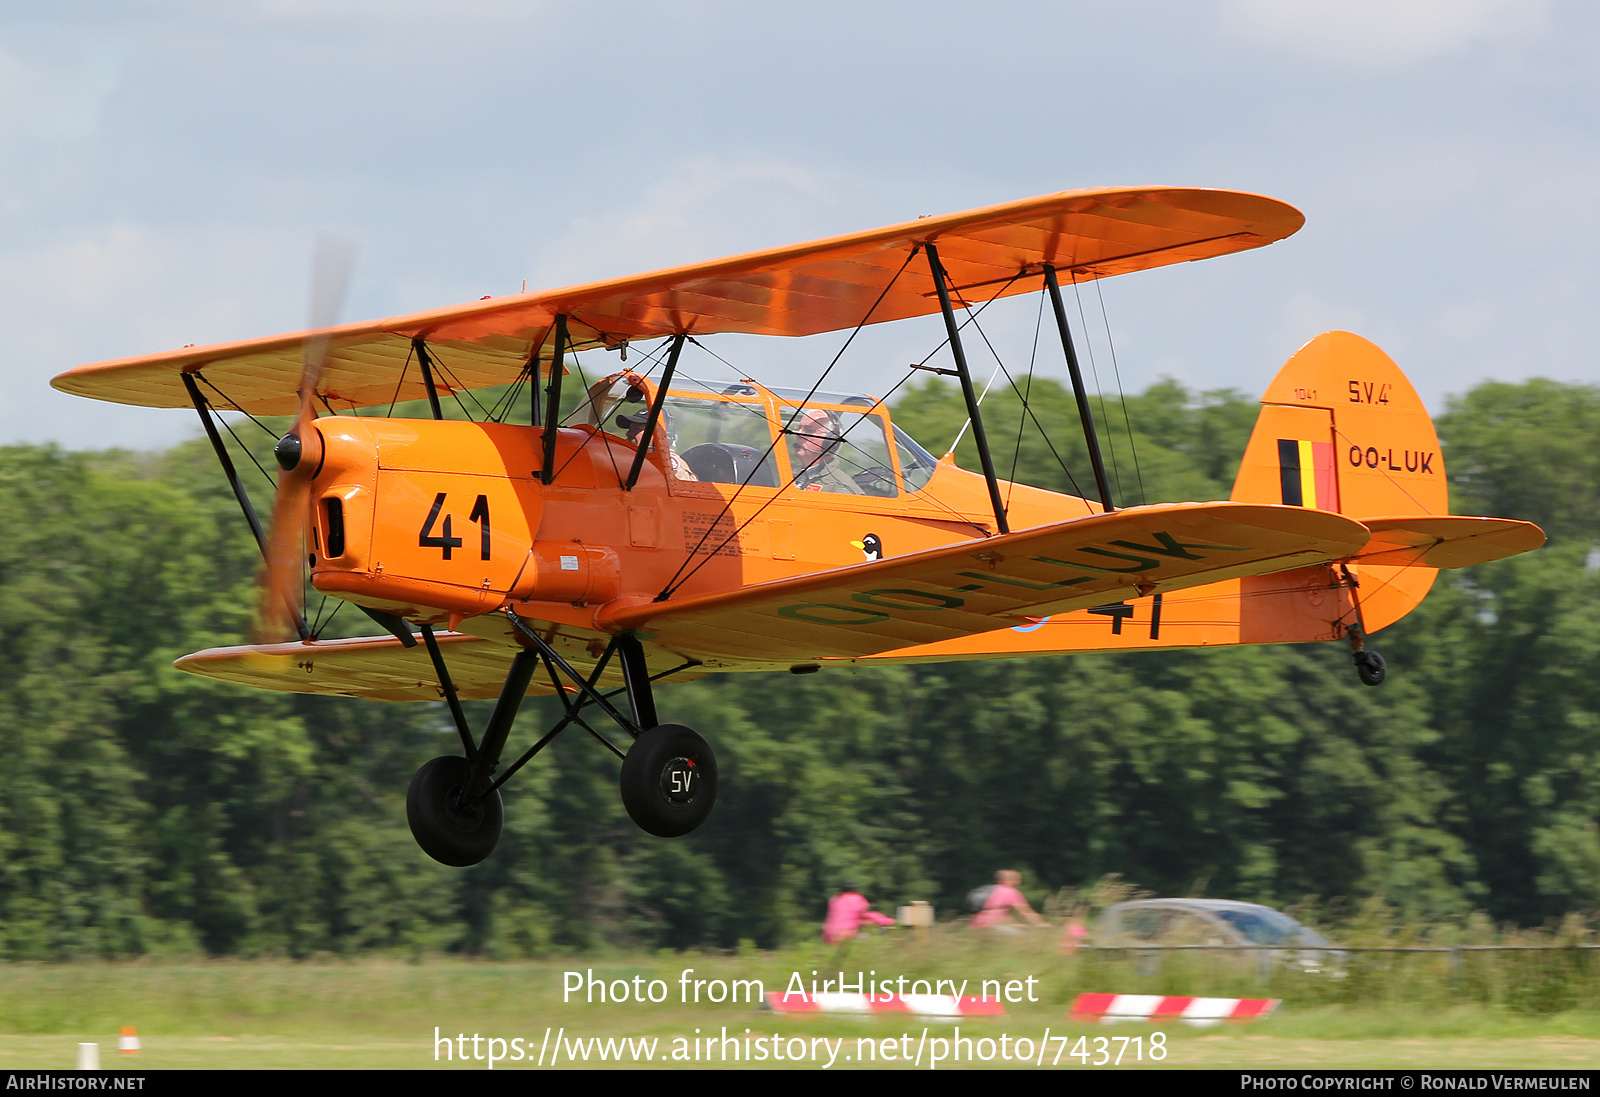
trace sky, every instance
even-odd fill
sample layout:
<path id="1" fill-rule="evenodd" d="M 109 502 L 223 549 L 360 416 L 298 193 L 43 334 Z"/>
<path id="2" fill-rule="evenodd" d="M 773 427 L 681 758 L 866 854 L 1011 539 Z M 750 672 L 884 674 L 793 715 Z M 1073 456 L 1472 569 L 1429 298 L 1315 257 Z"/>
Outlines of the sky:
<path id="1" fill-rule="evenodd" d="M 0 443 L 55 442 L 70 448 L 158 448 L 197 434 L 194 413 L 118 406 L 55 393 L 48 379 L 75 364 L 304 327 L 314 239 L 323 230 L 353 238 L 361 250 L 342 320 L 360 320 L 661 267 L 1066 189 L 1145 184 L 1217 187 L 1265 193 L 1301 208 L 1308 222 L 1296 236 L 1261 250 L 1107 280 L 1081 298 L 1100 385 L 1136 391 L 1167 376 L 1193 389 L 1259 393 L 1286 357 L 1323 329 L 1352 329 L 1387 349 L 1435 411 L 1482 379 L 1600 382 L 1583 333 L 1600 285 L 1600 7 L 1559 0 L 1203 0 L 1135 3 L 747 2 L 560 0 L 9 0 L 0 18 Z M 720 336 L 710 344 L 733 368 L 702 357 L 685 369 L 806 386 L 837 352 L 841 335 L 794 341 Z M 942 337 L 936 318 L 869 329 L 840 363 L 827 388 L 883 393 Z M 997 303 L 982 321 L 1006 364 L 1064 377 L 1059 348 L 1032 350 L 1037 297 Z"/>

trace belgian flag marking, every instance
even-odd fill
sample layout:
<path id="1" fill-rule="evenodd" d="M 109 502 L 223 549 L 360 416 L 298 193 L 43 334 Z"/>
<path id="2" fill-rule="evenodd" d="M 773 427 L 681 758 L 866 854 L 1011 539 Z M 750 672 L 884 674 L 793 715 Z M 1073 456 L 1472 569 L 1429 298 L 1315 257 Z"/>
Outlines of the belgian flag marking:
<path id="1" fill-rule="evenodd" d="M 1332 443 L 1290 439 L 1278 439 L 1278 448 L 1282 502 L 1286 505 L 1307 506 L 1322 510 L 1337 511 L 1338 507 L 1335 473 L 1334 448 Z"/>

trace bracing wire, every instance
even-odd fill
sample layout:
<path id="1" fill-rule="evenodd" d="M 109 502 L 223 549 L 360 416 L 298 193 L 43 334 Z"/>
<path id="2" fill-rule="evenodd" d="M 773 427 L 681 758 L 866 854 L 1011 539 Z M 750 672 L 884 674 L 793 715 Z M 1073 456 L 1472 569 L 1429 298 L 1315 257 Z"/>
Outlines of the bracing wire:
<path id="1" fill-rule="evenodd" d="M 443 378 L 447 380 L 451 396 L 457 404 L 466 420 L 474 422 L 472 414 L 460 397 L 463 391 L 471 400 L 486 421 L 489 417 L 489 412 L 476 397 L 470 387 L 464 385 L 457 374 L 439 357 L 436 349 L 430 349 L 431 359 Z"/>
<path id="2" fill-rule="evenodd" d="M 973 326 L 979 333 L 989 351 L 999 364 L 999 369 L 1004 372 L 1013 391 L 1019 396 L 1025 413 L 1033 422 L 1077 494 L 1087 502 L 1068 464 L 1055 447 L 1042 423 L 1038 420 L 1030 404 L 1019 390 L 1015 381 L 1007 371 L 984 330 L 974 317 Z M 1095 513 L 1091 508 L 1090 513 Z"/>
<path id="3" fill-rule="evenodd" d="M 1074 271 L 1072 281 L 1074 296 L 1080 316 L 1080 326 L 1085 335 L 1085 343 L 1089 358 L 1102 420 L 1112 463 L 1113 477 L 1116 481 L 1117 497 L 1127 499 L 1120 477 L 1120 470 L 1113 433 L 1110 428 L 1109 414 L 1106 409 L 1103 388 L 1099 380 L 1093 341 L 1088 336 L 1089 331 L 1081 298 L 1081 286 Z"/>
<path id="4" fill-rule="evenodd" d="M 394 409 L 398 401 L 398 397 L 402 389 L 404 381 L 415 353 L 415 347 L 413 343 L 408 351 L 408 356 L 404 364 L 386 413 L 385 417 L 392 417 Z"/>
<path id="5" fill-rule="evenodd" d="M 1008 476 L 1006 495 L 1006 506 L 1009 510 L 1020 458 L 1020 448 L 1029 413 L 1028 403 L 1036 364 L 1039 338 L 1042 325 L 1044 296 L 1041 292 L 1036 318 L 1036 324 L 1030 352 L 1030 358 L 1025 392 L 1021 394 L 1021 404 L 1012 463 Z"/>
<path id="6" fill-rule="evenodd" d="M 1099 300 L 1103 324 L 1111 356 L 1132 457 L 1139 486 L 1141 504 L 1148 502 L 1146 495 L 1134 434 L 1128 412 L 1126 393 L 1122 385 L 1116 352 L 1103 297 L 1103 292 L 1100 279 L 1096 279 L 1094 283 Z"/>
<path id="7" fill-rule="evenodd" d="M 280 432 L 275 431 L 268 427 L 253 415 L 242 408 L 200 372 L 196 372 L 195 376 L 204 384 L 219 396 L 229 406 L 229 410 L 237 410 L 272 438 L 276 439 L 280 436 Z M 213 405 L 213 409 L 219 411 L 225 410 Z"/>
<path id="8" fill-rule="evenodd" d="M 270 485 L 276 488 L 276 481 L 265 469 L 250 450 L 242 441 L 225 418 L 219 413 L 216 418 L 228 432 L 245 455 L 260 472 Z"/>
<path id="9" fill-rule="evenodd" d="M 752 471 L 725 502 L 721 509 L 657 596 L 656 601 L 665 600 L 716 554 L 709 554 L 687 574 L 683 575 L 684 568 L 697 553 L 759 469 L 776 448 L 780 439 L 788 434 L 790 425 L 803 407 L 815 394 L 869 321 L 875 311 L 920 250 L 921 245 L 914 245 L 904 261 L 881 291 L 808 392 L 791 413 L 760 459 L 753 463 Z M 729 543 L 769 504 L 770 500 L 730 534 L 718 547 L 717 551 Z M 702 344 L 690 337 L 689 342 L 705 350 Z M 714 352 L 709 352 L 720 361 L 727 362 Z"/>

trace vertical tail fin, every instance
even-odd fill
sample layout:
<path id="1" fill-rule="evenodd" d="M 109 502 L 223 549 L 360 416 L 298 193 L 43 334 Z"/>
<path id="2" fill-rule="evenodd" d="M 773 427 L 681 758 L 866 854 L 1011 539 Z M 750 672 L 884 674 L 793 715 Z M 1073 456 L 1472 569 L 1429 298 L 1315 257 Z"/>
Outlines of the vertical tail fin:
<path id="1" fill-rule="evenodd" d="M 1291 356 L 1268 387 L 1232 492 L 1232 500 L 1317 507 L 1360 519 L 1397 516 L 1448 516 L 1448 492 L 1441 452 L 1434 426 L 1417 393 L 1395 363 L 1376 345 L 1349 332 L 1335 331 L 1319 335 Z M 1366 564 L 1347 568 L 1359 585 L 1359 606 L 1368 633 L 1391 623 L 1419 604 L 1437 576 L 1434 568 L 1422 566 L 1397 567 Z"/>
<path id="2" fill-rule="evenodd" d="M 1352 333 L 1335 331 L 1319 335 L 1290 357 L 1269 386 L 1231 496 L 1234 500 L 1318 507 L 1357 518 L 1402 515 L 1448 515 L 1448 493 L 1441 452 L 1433 424 L 1417 393 L 1397 366 L 1379 347 Z"/>

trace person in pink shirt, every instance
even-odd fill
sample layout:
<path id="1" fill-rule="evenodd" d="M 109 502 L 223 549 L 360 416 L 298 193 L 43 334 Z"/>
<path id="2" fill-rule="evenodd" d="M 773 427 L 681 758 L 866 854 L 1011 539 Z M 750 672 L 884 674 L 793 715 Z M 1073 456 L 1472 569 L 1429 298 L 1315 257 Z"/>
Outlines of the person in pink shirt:
<path id="1" fill-rule="evenodd" d="M 823 940 L 828 945 L 843 944 L 855 936 L 862 925 L 871 924 L 886 926 L 895 925 L 894 920 L 872 910 L 868 901 L 853 885 L 846 885 L 830 899 L 823 929 Z"/>
<path id="2" fill-rule="evenodd" d="M 991 888 L 981 911 L 974 915 L 970 923 L 974 928 L 994 928 L 1009 925 L 1013 910 L 1025 921 L 1034 926 L 1045 926 L 1045 922 L 1031 907 L 1019 889 L 1021 874 L 1012 870 L 1001 870 L 996 873 L 996 884 Z"/>

